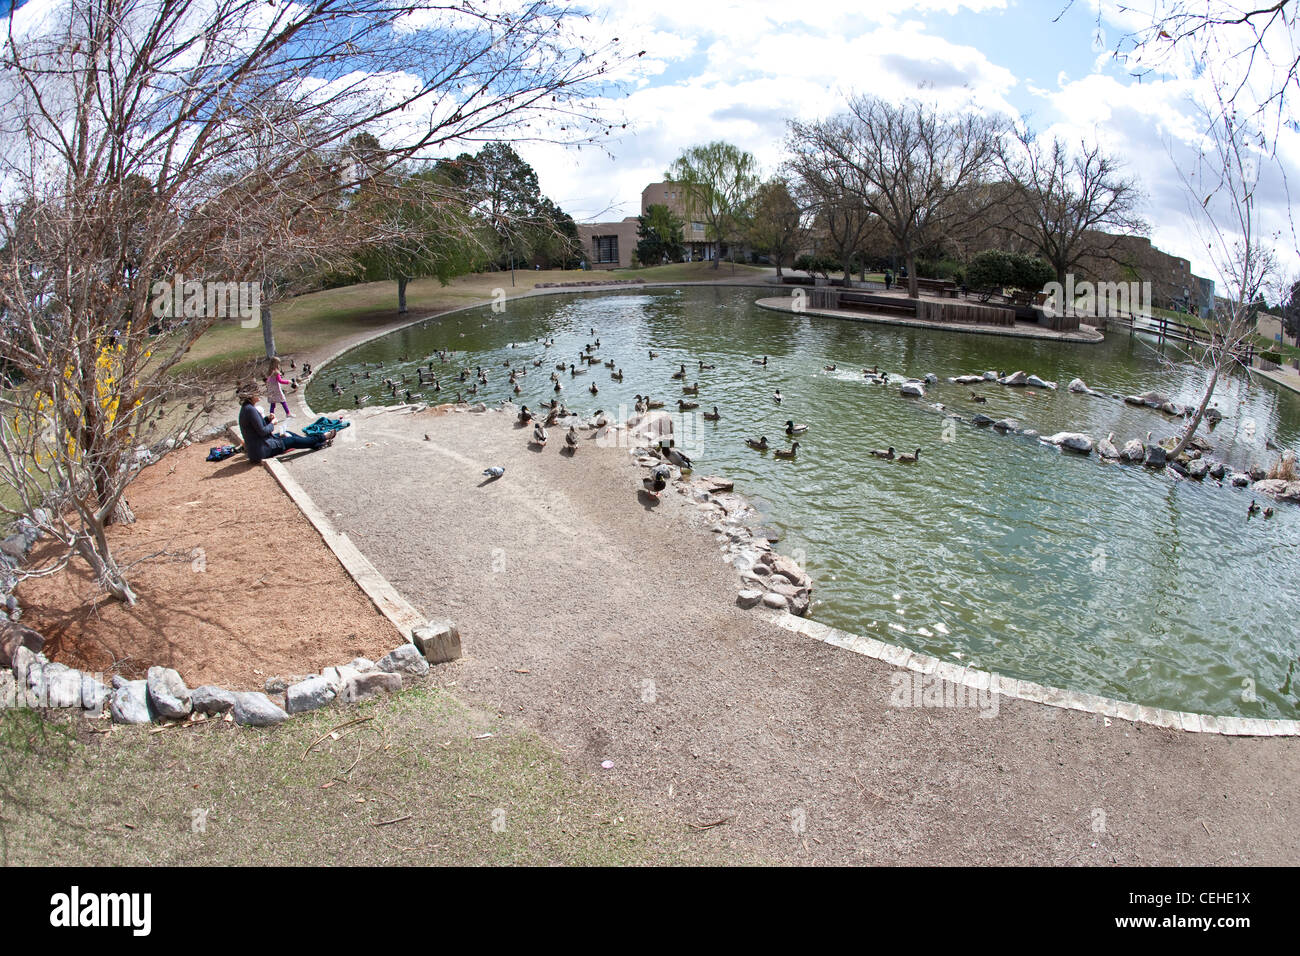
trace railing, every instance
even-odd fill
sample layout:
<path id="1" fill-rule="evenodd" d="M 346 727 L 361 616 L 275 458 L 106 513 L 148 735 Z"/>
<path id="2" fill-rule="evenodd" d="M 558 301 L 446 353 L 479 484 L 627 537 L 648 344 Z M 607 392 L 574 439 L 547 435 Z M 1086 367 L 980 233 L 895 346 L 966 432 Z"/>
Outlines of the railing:
<path id="1" fill-rule="evenodd" d="M 1157 336 L 1158 344 L 1163 345 L 1166 341 L 1211 347 L 1218 342 L 1217 334 L 1197 326 L 1187 324 L 1164 315 L 1138 316 L 1130 313 L 1095 317 L 1101 328 L 1128 328 L 1131 335 L 1140 332 Z M 1246 341 L 1233 350 L 1233 354 L 1245 365 L 1250 366 L 1256 358 L 1256 347 L 1252 341 Z"/>

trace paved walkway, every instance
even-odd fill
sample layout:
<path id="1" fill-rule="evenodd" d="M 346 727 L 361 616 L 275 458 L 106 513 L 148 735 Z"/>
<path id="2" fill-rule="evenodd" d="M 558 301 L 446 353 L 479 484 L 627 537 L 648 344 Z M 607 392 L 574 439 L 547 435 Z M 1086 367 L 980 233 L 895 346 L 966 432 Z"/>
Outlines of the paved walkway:
<path id="1" fill-rule="evenodd" d="M 893 706 L 912 674 L 788 631 L 734 605 L 734 578 L 692 504 L 671 493 L 657 507 L 638 493 L 640 474 L 625 451 L 584 441 L 575 458 L 558 453 L 558 440 L 535 452 L 507 415 L 427 412 L 367 415 L 330 449 L 286 464 L 322 509 L 423 614 L 456 617 L 467 656 L 442 674 L 460 695 L 534 727 L 561 747 L 572 765 L 597 781 L 690 823 L 710 824 L 736 847 L 788 862 L 1185 864 L 1294 863 L 1300 859 L 1300 744 L 1295 739 L 1200 736 L 1001 698 L 998 708 Z M 502 480 L 484 484 L 480 471 L 489 464 L 507 468 Z"/>

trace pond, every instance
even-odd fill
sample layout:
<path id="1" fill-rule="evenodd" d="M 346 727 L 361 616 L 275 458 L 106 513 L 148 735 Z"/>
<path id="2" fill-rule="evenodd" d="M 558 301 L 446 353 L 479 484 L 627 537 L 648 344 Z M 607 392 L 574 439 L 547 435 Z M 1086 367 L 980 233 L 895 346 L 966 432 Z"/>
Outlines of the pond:
<path id="1" fill-rule="evenodd" d="M 709 423 L 688 412 L 680 424 L 699 473 L 729 476 L 783 536 L 777 549 L 797 557 L 815 579 L 813 619 L 959 663 L 1023 679 L 1179 710 L 1257 717 L 1300 718 L 1293 583 L 1300 577 L 1300 508 L 1282 505 L 1272 519 L 1247 518 L 1250 490 L 1176 479 L 1175 475 L 1063 453 L 1034 439 L 952 423 L 930 405 L 942 402 L 958 413 L 1010 417 L 1043 434 L 1069 429 L 1123 441 L 1175 434 L 1180 421 L 1112 399 L 1069 393 L 1064 386 L 1076 376 L 1107 395 L 1157 390 L 1184 404 L 1198 400 L 1204 374 L 1144 337 L 1114 332 L 1096 346 L 884 326 L 771 312 L 754 305 L 767 291 L 733 288 L 688 288 L 537 297 L 509 302 L 501 315 L 484 307 L 417 324 L 351 351 L 318 372 L 307 391 L 317 411 L 406 400 L 451 401 L 475 379 L 459 384 L 457 370 L 482 366 L 489 380 L 470 401 L 541 403 L 555 397 L 549 376 L 559 362 L 576 363 L 585 344 L 601 341 L 595 353 L 624 372 L 620 384 L 602 364 L 575 376 L 563 372 L 561 400 L 578 413 L 630 411 L 636 394 L 650 394 L 674 409 L 683 385 L 670 376 L 684 363 L 703 411 L 717 405 L 722 420 Z M 1207 435 L 1216 457 L 1239 469 L 1276 460 L 1266 441 L 1285 449 L 1300 446 L 1300 396 L 1235 374 L 1215 392 L 1225 420 Z M 1056 391 L 977 385 L 985 405 L 970 401 L 971 388 L 947 383 L 949 375 L 1022 370 L 1060 384 Z M 923 401 L 901 398 L 897 387 L 869 383 L 861 369 L 872 366 L 910 377 L 940 376 Z M 765 435 L 773 447 L 786 447 L 786 419 L 810 425 L 793 462 L 747 448 L 746 437 Z M 915 466 L 877 460 L 869 450 L 922 451 Z M 416 387 L 416 368 L 432 360 L 443 391 Z M 527 371 L 517 397 L 508 383 L 506 361 Z M 409 381 L 393 398 L 381 381 L 405 374 Z M 434 355 L 440 348 L 458 353 L 448 365 Z"/>

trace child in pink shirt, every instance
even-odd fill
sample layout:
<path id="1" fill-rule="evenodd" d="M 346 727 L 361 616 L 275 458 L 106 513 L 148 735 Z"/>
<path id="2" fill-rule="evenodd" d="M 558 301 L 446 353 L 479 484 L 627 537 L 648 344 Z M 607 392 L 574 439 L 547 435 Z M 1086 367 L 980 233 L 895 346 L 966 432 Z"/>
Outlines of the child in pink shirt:
<path id="1" fill-rule="evenodd" d="M 290 380 L 284 379 L 281 374 L 281 360 L 273 357 L 270 361 L 270 373 L 266 380 L 270 414 L 274 414 L 277 403 L 283 407 L 285 414 L 285 418 L 292 418 L 282 386 L 292 384 Z"/>

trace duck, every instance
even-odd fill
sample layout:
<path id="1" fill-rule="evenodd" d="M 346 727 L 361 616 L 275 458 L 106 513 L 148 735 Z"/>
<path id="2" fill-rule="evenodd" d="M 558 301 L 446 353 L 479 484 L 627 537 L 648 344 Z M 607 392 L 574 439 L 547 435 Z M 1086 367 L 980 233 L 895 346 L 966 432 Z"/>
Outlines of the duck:
<path id="1" fill-rule="evenodd" d="M 759 439 L 747 438 L 745 441 L 748 446 L 756 450 L 765 451 L 769 448 L 768 442 L 765 436 L 761 436 Z"/>
<path id="2" fill-rule="evenodd" d="M 904 454 L 897 456 L 896 461 L 903 463 L 914 463 L 918 462 L 921 451 L 918 447 L 914 453 L 908 454 Z"/>
<path id="3" fill-rule="evenodd" d="M 698 364 L 700 370 L 713 370 L 717 368 L 716 364 L 705 364 L 701 359 Z"/>
<path id="4" fill-rule="evenodd" d="M 662 463 L 653 467 L 649 477 L 643 478 L 643 484 L 646 490 L 657 498 L 666 487 L 672 473 L 669 465 Z"/>
<path id="5" fill-rule="evenodd" d="M 754 364 L 766 367 L 768 363 L 768 357 L 764 355 L 762 359 L 756 359 L 752 360 L 752 364 Z"/>
<path id="6" fill-rule="evenodd" d="M 824 371 L 837 371 L 837 365 L 835 364 L 824 365 Z"/>
<path id="7" fill-rule="evenodd" d="M 613 360 L 609 360 L 604 363 L 605 368 L 614 369 L 616 366 L 616 362 Z"/>
<path id="8" fill-rule="evenodd" d="M 654 359 L 658 357 L 660 353 L 652 350 L 649 350 L 648 354 L 650 359 Z"/>
<path id="9" fill-rule="evenodd" d="M 592 395 L 598 394 L 598 388 L 595 382 L 590 385 L 589 390 Z"/>
<path id="10" fill-rule="evenodd" d="M 718 407 L 715 405 L 712 412 L 704 412 L 702 417 L 706 420 L 713 421 L 718 421 L 721 417 L 718 411 Z"/>
<path id="11" fill-rule="evenodd" d="M 682 390 L 684 394 L 695 395 L 699 395 L 699 385 L 697 381 L 693 386 L 683 386 Z"/>
<path id="12" fill-rule="evenodd" d="M 678 399 L 679 411 L 687 411 L 697 409 L 700 407 L 699 403 L 693 402 L 688 402 Z"/>
<path id="13" fill-rule="evenodd" d="M 554 385 L 554 389 L 553 389 L 556 394 L 560 393 L 563 388 L 562 382 L 556 381 Z"/>
<path id="14" fill-rule="evenodd" d="M 781 404 L 783 400 L 782 395 L 779 389 L 776 389 L 773 394 L 773 399 L 777 404 Z"/>
<path id="15" fill-rule="evenodd" d="M 574 426 L 570 425 L 565 437 L 566 446 L 571 454 L 575 454 L 578 446 L 578 440 Z"/>
<path id="16" fill-rule="evenodd" d="M 895 457 L 895 449 L 891 446 L 886 449 L 874 449 L 870 451 L 871 455 L 878 458 L 888 460 L 893 460 Z"/>
<path id="17" fill-rule="evenodd" d="M 970 395 L 970 400 L 976 403 L 983 404 L 987 403 L 987 398 L 979 395 L 972 391 Z"/>
<path id="18" fill-rule="evenodd" d="M 1253 498 L 1248 507 L 1248 517 L 1257 514 L 1261 509 Z"/>
<path id="19" fill-rule="evenodd" d="M 540 422 L 535 425 L 533 433 L 533 441 L 537 444 L 544 447 L 548 439 L 548 434 L 546 429 Z"/>
<path id="20" fill-rule="evenodd" d="M 558 423 L 559 413 L 559 409 L 558 404 L 553 404 L 550 408 L 545 423 L 546 426 L 553 426 Z"/>
<path id="21" fill-rule="evenodd" d="M 792 460 L 796 457 L 797 451 L 799 447 L 799 442 L 795 441 L 788 450 L 778 449 L 774 451 L 774 457 L 781 459 Z"/>
<path id="22" fill-rule="evenodd" d="M 649 396 L 646 396 L 645 401 L 647 409 L 660 409 L 664 408 L 664 402 L 652 400 Z"/>
<path id="23" fill-rule="evenodd" d="M 686 371 L 684 363 L 677 372 L 673 373 L 671 377 L 676 380 L 680 380 L 685 378 Z"/>
<path id="24" fill-rule="evenodd" d="M 685 470 L 689 470 L 693 468 L 693 463 L 691 459 L 673 446 L 671 438 L 665 443 L 661 442 L 660 447 L 661 454 L 671 463 Z"/>
<path id="25" fill-rule="evenodd" d="M 621 368 L 616 371 L 611 373 L 611 379 L 615 381 L 622 382 L 624 378 L 623 372 Z"/>
<path id="26" fill-rule="evenodd" d="M 635 397 L 635 401 L 634 408 L 635 412 L 639 414 L 644 413 L 647 409 L 646 400 L 638 393 Z"/>
<path id="27" fill-rule="evenodd" d="M 806 424 L 796 424 L 791 420 L 787 420 L 786 425 L 786 435 L 804 434 L 810 427 Z"/>

